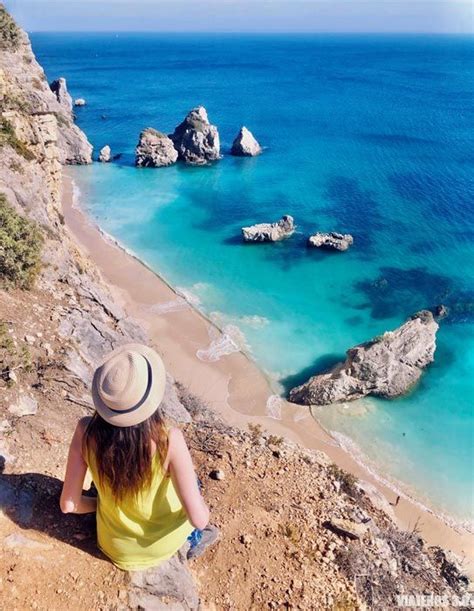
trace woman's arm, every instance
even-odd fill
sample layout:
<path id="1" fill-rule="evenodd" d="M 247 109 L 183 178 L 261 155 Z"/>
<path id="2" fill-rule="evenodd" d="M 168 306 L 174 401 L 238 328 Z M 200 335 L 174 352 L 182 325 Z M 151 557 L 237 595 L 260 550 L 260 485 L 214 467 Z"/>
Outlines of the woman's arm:
<path id="1" fill-rule="evenodd" d="M 169 433 L 169 467 L 173 483 L 180 499 L 191 523 L 194 527 L 202 530 L 206 527 L 209 521 L 209 510 L 200 492 L 197 481 L 197 476 L 194 469 L 191 456 L 182 432 L 176 428 L 172 428 Z"/>
<path id="2" fill-rule="evenodd" d="M 78 423 L 71 442 L 69 450 L 66 472 L 60 500 L 60 508 L 63 513 L 76 513 L 81 514 L 95 512 L 97 507 L 97 499 L 92 497 L 87 497 L 82 494 L 82 490 L 87 468 L 82 452 L 83 437 L 89 418 L 83 418 Z"/>

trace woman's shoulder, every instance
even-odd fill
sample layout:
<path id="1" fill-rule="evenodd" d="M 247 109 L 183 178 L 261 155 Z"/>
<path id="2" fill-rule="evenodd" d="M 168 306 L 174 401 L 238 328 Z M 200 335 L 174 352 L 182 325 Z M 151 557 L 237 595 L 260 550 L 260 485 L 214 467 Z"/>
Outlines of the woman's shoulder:
<path id="1" fill-rule="evenodd" d="M 76 430 L 79 435 L 83 436 L 88 426 L 92 419 L 92 417 L 90 416 L 86 416 L 79 419 L 76 426 Z"/>

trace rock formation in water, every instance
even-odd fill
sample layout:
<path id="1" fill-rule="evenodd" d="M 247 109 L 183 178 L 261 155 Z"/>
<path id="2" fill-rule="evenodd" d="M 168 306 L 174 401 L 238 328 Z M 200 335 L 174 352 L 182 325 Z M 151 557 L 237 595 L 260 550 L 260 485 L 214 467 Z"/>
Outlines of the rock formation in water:
<path id="1" fill-rule="evenodd" d="M 74 102 L 74 106 L 78 107 L 85 106 L 86 104 L 86 100 L 83 98 L 76 98 Z"/>
<path id="2" fill-rule="evenodd" d="M 55 95 L 58 102 L 65 113 L 72 117 L 73 113 L 73 103 L 72 98 L 68 91 L 66 79 L 62 77 L 58 79 L 53 81 L 50 85 L 51 90 Z"/>
<path id="3" fill-rule="evenodd" d="M 37 89 L 37 99 L 34 103 L 41 102 L 41 106 L 46 106 L 49 111 L 56 112 L 58 121 L 58 143 L 61 154 L 60 161 L 66 164 L 87 164 L 92 162 L 92 152 L 93 148 L 85 135 L 74 123 L 73 102 L 67 88 L 66 79 L 61 77 L 51 83 L 50 88 L 56 98 L 57 104 L 55 109 L 52 99 L 46 96 L 43 85 L 44 77 L 44 73 L 35 81 Z"/>
<path id="4" fill-rule="evenodd" d="M 210 124 L 206 110 L 202 105 L 190 111 L 182 123 L 176 127 L 174 133 L 170 137 L 178 153 L 179 158 L 189 164 L 196 165 L 203 165 L 216 160 L 220 158 L 220 143 L 219 134 L 216 126 Z"/>
<path id="5" fill-rule="evenodd" d="M 349 401 L 368 395 L 391 398 L 403 395 L 417 382 L 426 366 L 433 361 L 436 345 L 436 333 L 439 327 L 431 312 L 424 310 L 414 315 L 396 330 L 387 332 L 382 335 L 348 350 L 346 360 L 336 366 L 329 372 L 316 375 L 300 386 L 292 389 L 289 394 L 290 402 L 308 405 L 326 405 L 338 402 Z"/>
<path id="6" fill-rule="evenodd" d="M 166 135 L 152 128 L 147 128 L 141 132 L 136 149 L 135 165 L 138 167 L 160 167 L 172 165 L 178 160 L 178 153 L 173 144 L 173 141 Z"/>
<path id="7" fill-rule="evenodd" d="M 244 126 L 240 130 L 233 142 L 231 150 L 231 154 L 235 156 L 258 156 L 262 151 L 261 146 L 250 131 Z"/>
<path id="8" fill-rule="evenodd" d="M 106 145 L 100 149 L 98 160 L 101 162 L 105 163 L 110 162 L 112 157 L 111 154 L 111 149 L 109 145 Z"/>
<path id="9" fill-rule="evenodd" d="M 349 234 L 343 234 L 335 232 L 324 233 L 318 232 L 308 238 L 308 246 L 341 251 L 346 251 L 353 243 L 353 236 Z"/>
<path id="10" fill-rule="evenodd" d="M 288 237 L 294 232 L 295 228 L 293 216 L 285 215 L 277 222 L 256 224 L 248 227 L 242 227 L 242 232 L 243 240 L 247 242 L 276 242 Z"/>

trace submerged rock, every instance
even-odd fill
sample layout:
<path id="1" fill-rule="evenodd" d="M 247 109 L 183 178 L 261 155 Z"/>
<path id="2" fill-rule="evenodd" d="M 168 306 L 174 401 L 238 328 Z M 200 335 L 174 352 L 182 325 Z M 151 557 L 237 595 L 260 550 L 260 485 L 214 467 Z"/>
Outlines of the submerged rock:
<path id="1" fill-rule="evenodd" d="M 235 156 L 258 156 L 262 151 L 261 146 L 250 131 L 244 126 L 243 126 L 234 140 L 231 149 L 231 154 Z"/>
<path id="2" fill-rule="evenodd" d="M 73 105 L 72 99 L 68 91 L 66 79 L 62 77 L 58 78 L 60 79 L 55 80 L 50 84 L 50 88 L 56 96 L 58 102 L 63 110 L 72 118 L 73 113 L 72 109 Z"/>
<path id="3" fill-rule="evenodd" d="M 111 156 L 111 149 L 109 145 L 106 145 L 100 150 L 98 160 L 103 163 L 110 162 L 112 157 Z"/>
<path id="4" fill-rule="evenodd" d="M 136 149 L 136 154 L 135 165 L 138 167 L 162 167 L 174 164 L 178 158 L 178 153 L 175 148 L 171 139 L 164 134 L 152 128 L 147 128 L 141 132 Z"/>
<path id="5" fill-rule="evenodd" d="M 86 104 L 86 100 L 83 98 L 76 98 L 74 102 L 74 106 L 78 107 L 85 106 Z"/>
<path id="6" fill-rule="evenodd" d="M 324 405 L 357 399 L 369 395 L 391 398 L 403 395 L 417 382 L 426 366 L 433 361 L 436 347 L 436 333 L 439 327 L 430 311 L 424 310 L 414 315 L 406 322 L 398 328 L 348 350 L 346 361 L 335 366 L 330 372 L 316 375 L 302 385 L 292 389 L 289 394 L 290 401 L 307 405 Z"/>
<path id="7" fill-rule="evenodd" d="M 190 111 L 182 123 L 176 127 L 174 133 L 169 136 L 173 142 L 174 146 L 178 153 L 179 158 L 187 163 L 194 165 L 203 165 L 220 158 L 220 143 L 219 134 L 216 126 L 210 124 L 206 110 L 202 105 Z"/>
<path id="8" fill-rule="evenodd" d="M 294 220 L 292 216 L 288 215 L 284 215 L 278 222 L 270 223 L 262 223 L 242 228 L 242 233 L 244 241 L 251 242 L 272 242 L 279 241 L 290 236 L 295 230 Z"/>
<path id="9" fill-rule="evenodd" d="M 318 232 L 308 238 L 308 246 L 342 251 L 346 251 L 353 243 L 353 236 L 349 234 L 343 234 L 335 232 L 324 233 Z"/>

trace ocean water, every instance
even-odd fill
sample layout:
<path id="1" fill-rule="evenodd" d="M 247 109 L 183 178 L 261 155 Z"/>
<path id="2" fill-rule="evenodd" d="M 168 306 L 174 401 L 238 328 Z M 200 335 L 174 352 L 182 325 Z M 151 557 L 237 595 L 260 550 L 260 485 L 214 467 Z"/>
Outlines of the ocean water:
<path id="1" fill-rule="evenodd" d="M 33 34 L 33 47 L 50 80 L 65 75 L 73 96 L 87 98 L 87 107 L 77 109 L 77 120 L 97 150 L 107 143 L 123 157 L 112 164 L 78 168 L 73 171 L 85 205 L 101 226 L 172 282 L 199 300 L 200 307 L 224 327 L 241 330 L 240 342 L 284 391 L 341 358 L 348 347 L 397 326 L 416 310 L 445 303 L 451 315 L 440 324 L 435 363 L 427 370 L 417 388 L 405 398 L 388 401 L 369 399 L 317 411 L 318 419 L 347 443 L 349 438 L 367 460 L 432 507 L 462 521 L 474 520 L 473 372 L 474 368 L 474 37 L 154 35 L 150 34 Z M 134 169 L 133 154 L 140 130 L 148 126 L 170 133 L 189 109 L 202 103 L 220 131 L 224 158 L 210 167 L 192 168 L 179 165 L 164 169 Z M 256 222 L 277 220 L 283 213 L 294 215 L 299 231 L 287 242 L 271 245 L 242 245 L 239 227 Z M 316 230 L 338 230 L 354 234 L 354 247 L 344 255 L 306 250 L 305 237 Z M 266 149 L 258 159 L 237 159 L 227 154 L 240 125 L 248 126 Z"/>

